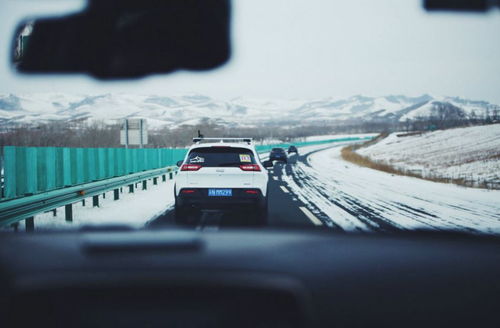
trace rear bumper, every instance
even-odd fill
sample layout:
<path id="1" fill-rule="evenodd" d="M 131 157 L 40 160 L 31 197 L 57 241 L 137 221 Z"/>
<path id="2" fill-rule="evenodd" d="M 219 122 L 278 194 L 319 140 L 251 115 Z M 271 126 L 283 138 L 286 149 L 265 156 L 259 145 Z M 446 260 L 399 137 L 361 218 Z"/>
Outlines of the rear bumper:
<path id="1" fill-rule="evenodd" d="M 232 196 L 228 197 L 222 196 L 208 196 L 208 188 L 184 188 L 180 190 L 176 200 L 178 206 L 203 209 L 221 209 L 232 208 L 253 207 L 264 206 L 265 202 L 265 198 L 260 190 L 247 188 L 243 189 L 236 188 L 232 188 Z M 187 194 L 183 193 L 184 189 L 194 190 L 194 192 Z M 248 190 L 252 190 L 258 192 L 255 194 L 250 194 L 245 192 Z"/>

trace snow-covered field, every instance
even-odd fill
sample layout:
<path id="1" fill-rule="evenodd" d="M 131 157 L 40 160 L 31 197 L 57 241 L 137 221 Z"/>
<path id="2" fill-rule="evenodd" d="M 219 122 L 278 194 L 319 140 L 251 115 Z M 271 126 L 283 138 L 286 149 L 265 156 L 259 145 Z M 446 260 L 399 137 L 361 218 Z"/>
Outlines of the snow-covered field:
<path id="1" fill-rule="evenodd" d="M 419 135 L 397 137 L 399 133 L 393 133 L 386 138 L 371 146 L 357 150 L 358 153 L 375 161 L 389 164 L 399 169 L 416 173 L 428 177 L 439 177 L 455 179 L 461 179 L 478 184 L 488 183 L 500 189 L 500 124 L 443 130 L 426 133 Z"/>
<path id="2" fill-rule="evenodd" d="M 314 152 L 307 158 L 307 163 L 299 162 L 287 169 L 282 178 L 288 185 L 293 193 L 319 218 L 330 225 L 348 231 L 356 230 L 367 231 L 426 228 L 424 229 L 455 230 L 496 234 L 500 233 L 500 191 L 467 188 L 449 184 L 442 184 L 410 177 L 398 176 L 352 164 L 343 160 L 340 155 L 341 146 L 325 150 Z M 317 150 L 301 148 L 301 154 Z"/>

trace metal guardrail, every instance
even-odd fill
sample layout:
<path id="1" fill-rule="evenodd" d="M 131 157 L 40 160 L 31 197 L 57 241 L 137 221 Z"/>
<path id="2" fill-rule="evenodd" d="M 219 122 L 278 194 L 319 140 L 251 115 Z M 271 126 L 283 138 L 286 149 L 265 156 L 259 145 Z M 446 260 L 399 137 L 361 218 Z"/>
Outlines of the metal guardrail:
<path id="1" fill-rule="evenodd" d="M 28 227 L 33 225 L 33 216 L 40 213 L 52 210 L 59 207 L 66 206 L 66 221 L 72 221 L 72 204 L 89 197 L 95 197 L 107 191 L 115 189 L 115 200 L 119 188 L 127 185 L 133 190 L 135 182 L 144 182 L 151 178 L 155 179 L 162 175 L 164 181 L 167 174 L 176 172 L 174 167 L 167 167 L 165 168 L 157 169 L 104 180 L 88 183 L 35 195 L 3 202 L 0 202 L 0 226 L 4 226 L 24 220 L 31 220 L 27 225 L 27 230 L 32 230 Z"/>

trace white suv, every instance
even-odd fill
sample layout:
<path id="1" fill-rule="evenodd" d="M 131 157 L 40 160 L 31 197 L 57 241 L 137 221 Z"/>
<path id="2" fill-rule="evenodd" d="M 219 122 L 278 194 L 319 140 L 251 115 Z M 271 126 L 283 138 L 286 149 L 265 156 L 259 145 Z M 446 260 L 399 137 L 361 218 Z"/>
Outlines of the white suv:
<path id="1" fill-rule="evenodd" d="M 175 211 L 176 219 L 180 222 L 184 222 L 190 210 L 197 209 L 221 209 L 229 207 L 240 209 L 250 207 L 256 211 L 256 218 L 263 224 L 267 219 L 268 197 L 267 193 L 268 181 L 268 174 L 265 168 L 272 166 L 272 162 L 267 161 L 262 164 L 250 138 L 194 138 L 195 145 L 191 146 L 184 160 L 177 163 L 180 168 L 175 179 Z"/>

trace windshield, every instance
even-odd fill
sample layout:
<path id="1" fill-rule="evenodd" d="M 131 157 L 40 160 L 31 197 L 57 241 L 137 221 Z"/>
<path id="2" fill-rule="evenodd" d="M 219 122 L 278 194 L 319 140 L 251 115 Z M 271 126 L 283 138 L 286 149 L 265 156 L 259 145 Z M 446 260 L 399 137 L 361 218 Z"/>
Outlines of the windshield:
<path id="1" fill-rule="evenodd" d="M 58 17 L 82 11 L 85 1 L 2 1 L 0 5 L 1 44 L 0 61 L 0 127 L 1 171 L 0 230 L 5 233 L 30 231 L 71 230 L 93 227 L 125 226 L 140 229 L 203 229 L 207 226 L 238 227 L 321 229 L 337 232 L 396 233 L 409 230 L 458 231 L 473 234 L 500 234 L 500 15 L 498 10 L 485 13 L 427 12 L 420 1 L 372 0 L 331 1 L 327 0 L 257 0 L 232 2 L 230 28 L 231 51 L 228 62 L 213 70 L 195 66 L 197 71 L 183 70 L 136 79 L 100 80 L 81 74 L 18 74 L 37 26 L 36 17 Z M 214 45 L 205 45 L 185 61 L 208 57 Z M 134 21 L 131 14 L 117 24 L 137 39 L 142 37 L 126 26 Z M 232 144 L 231 148 L 209 146 L 188 150 L 197 142 Z M 110 72 L 140 53 L 136 48 L 129 58 L 118 58 L 109 68 Z M 127 50 L 122 39 L 104 42 Z M 185 46 L 181 41 L 169 43 L 170 47 Z M 231 170 L 208 170 L 228 166 Z M 176 34 L 163 31 L 165 38 Z"/>

